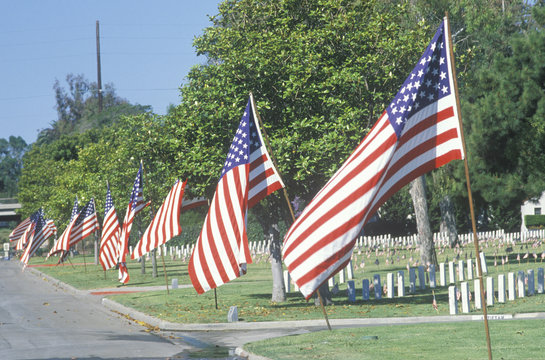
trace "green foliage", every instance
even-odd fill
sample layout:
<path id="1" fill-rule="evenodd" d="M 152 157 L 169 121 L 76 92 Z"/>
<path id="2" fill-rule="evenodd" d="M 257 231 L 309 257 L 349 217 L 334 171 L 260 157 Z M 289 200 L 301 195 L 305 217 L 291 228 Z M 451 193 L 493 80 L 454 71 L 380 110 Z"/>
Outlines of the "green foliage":
<path id="1" fill-rule="evenodd" d="M 545 215 L 525 215 L 524 218 L 524 223 L 528 229 L 540 229 L 545 228 Z"/>
<path id="2" fill-rule="evenodd" d="M 0 197 L 13 197 L 17 195 L 18 189 L 18 180 L 20 176 L 22 167 L 22 159 L 23 155 L 28 148 L 26 143 L 23 138 L 20 137 L 10 136 L 9 139 L 0 138 Z"/>

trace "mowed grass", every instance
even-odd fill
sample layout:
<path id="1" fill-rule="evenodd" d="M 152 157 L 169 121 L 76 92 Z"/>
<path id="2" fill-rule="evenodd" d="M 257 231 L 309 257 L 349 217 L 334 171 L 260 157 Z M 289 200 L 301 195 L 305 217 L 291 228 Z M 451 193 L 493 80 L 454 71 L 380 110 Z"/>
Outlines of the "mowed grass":
<path id="1" fill-rule="evenodd" d="M 397 325 L 328 330 L 299 335 L 282 337 L 246 344 L 243 349 L 276 360 L 297 360 L 320 359 L 334 360 L 367 359 L 488 359 L 484 327 L 482 321 L 434 324 Z M 540 320 L 512 320 L 508 321 L 489 321 L 491 341 L 493 359 L 544 359 L 543 348 L 545 344 L 543 333 L 544 322 Z"/>
<path id="2" fill-rule="evenodd" d="M 158 257 L 158 277 L 152 277 L 151 261 L 146 261 L 146 273 L 141 275 L 141 264 L 135 261 L 129 261 L 128 266 L 131 280 L 127 286 L 165 286 L 164 290 L 116 295 L 109 297 L 118 302 L 167 321 L 183 323 L 214 323 L 227 321 L 227 313 L 231 306 L 237 306 L 240 321 L 265 321 L 319 319 L 324 318 L 321 310 L 315 307 L 312 300 L 307 302 L 299 292 L 292 291 L 287 296 L 287 301 L 282 303 L 271 303 L 272 284 L 270 264 L 267 255 L 254 255 L 254 264 L 249 265 L 247 274 L 217 289 L 217 310 L 214 290 L 199 296 L 192 287 L 173 290 L 167 295 L 161 258 Z M 449 315 L 447 287 L 437 287 L 434 291 L 438 306 L 438 312 L 432 308 L 433 293 L 431 289 L 417 290 L 415 294 L 408 294 L 409 279 L 406 263 L 414 264 L 417 254 L 415 250 L 399 249 L 394 252 L 364 251 L 355 251 L 353 259 L 357 299 L 355 303 L 348 302 L 346 284 L 340 284 L 338 293 L 333 296 L 334 305 L 326 307 L 329 318 L 368 318 Z M 87 266 L 69 264 L 36 268 L 79 289 L 123 288 L 117 280 L 117 270 L 106 271 L 106 279 L 101 267 L 89 263 L 94 258 L 86 256 Z M 521 247 L 509 253 L 509 263 L 502 266 L 500 258 L 508 255 L 500 248 L 492 246 L 484 250 L 487 255 L 488 275 L 497 279 L 497 274 L 532 269 L 537 273 L 537 269 L 544 266 L 541 259 L 542 245 L 541 241 Z M 394 272 L 405 270 L 406 297 L 397 297 L 397 290 L 393 299 L 374 299 L 373 290 L 369 301 L 363 301 L 361 294 L 361 283 L 364 278 L 372 280 L 374 274 L 380 274 L 383 285 L 388 272 Z M 545 294 L 516 299 L 487 308 L 489 314 L 540 312 L 545 309 Z M 190 285 L 186 261 L 166 259 L 167 278 L 170 285 L 172 279 L 177 278 L 180 285 Z M 459 258 L 472 253 L 472 246 L 465 249 L 442 249 L 438 252 L 439 262 Z M 32 258 L 31 265 L 44 265 L 43 258 Z M 84 262 L 81 255 L 70 260 L 75 264 Z M 56 259 L 49 259 L 46 264 L 52 265 L 56 263 Z M 527 259 L 521 259 L 526 252 L 530 253 Z M 470 281 L 470 288 L 473 292 L 474 282 Z M 519 249 L 521 261 L 516 261 Z M 482 312 L 472 309 L 474 315 Z"/>

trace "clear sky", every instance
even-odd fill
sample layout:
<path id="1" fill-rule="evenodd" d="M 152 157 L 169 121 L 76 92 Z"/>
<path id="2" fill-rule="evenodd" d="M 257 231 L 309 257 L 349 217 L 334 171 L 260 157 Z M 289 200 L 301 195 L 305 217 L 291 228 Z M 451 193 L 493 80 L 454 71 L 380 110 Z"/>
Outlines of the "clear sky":
<path id="1" fill-rule="evenodd" d="M 100 37 L 102 84 L 113 83 L 118 95 L 132 103 L 152 106 L 155 113 L 164 114 L 169 104 L 178 104 L 180 100 L 178 88 L 183 83 L 191 66 L 205 62 L 205 57 L 197 57 L 192 44 L 194 37 L 201 34 L 204 28 L 211 25 L 208 15 L 216 15 L 219 0 L 0 0 L 0 138 L 7 138 L 11 135 L 22 136 L 28 144 L 35 141 L 39 130 L 46 128 L 57 118 L 53 85 L 57 78 L 64 87 L 67 73 L 83 74 L 89 81 L 97 82 L 96 45 L 96 20 L 100 22 Z"/>

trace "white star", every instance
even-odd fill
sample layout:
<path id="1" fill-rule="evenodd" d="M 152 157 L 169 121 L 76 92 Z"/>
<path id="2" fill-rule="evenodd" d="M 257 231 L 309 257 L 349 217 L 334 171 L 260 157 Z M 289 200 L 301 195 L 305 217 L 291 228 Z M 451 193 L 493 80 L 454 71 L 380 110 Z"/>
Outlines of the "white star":
<path id="1" fill-rule="evenodd" d="M 436 45 L 435 41 L 434 43 L 432 43 L 430 48 L 431 48 L 432 51 L 435 51 Z"/>
<path id="2" fill-rule="evenodd" d="M 448 88 L 446 86 L 442 86 L 444 87 L 440 90 L 445 94 L 448 92 Z"/>
<path id="3" fill-rule="evenodd" d="M 411 81 L 416 75 L 413 73 L 411 73 L 411 79 L 410 77 Z"/>
<path id="4" fill-rule="evenodd" d="M 420 62 L 421 65 L 425 65 L 426 61 L 425 58 L 422 58 Z"/>
<path id="5" fill-rule="evenodd" d="M 392 111 L 392 114 L 396 114 L 397 112 L 397 108 L 394 106 L 391 111 Z"/>
<path id="6" fill-rule="evenodd" d="M 410 94 L 406 94 L 403 99 L 404 102 L 407 102 L 409 99 Z"/>
<path id="7" fill-rule="evenodd" d="M 398 117 L 396 121 L 396 125 L 397 124 L 399 125 L 403 122 L 401 117 Z"/>
<path id="8" fill-rule="evenodd" d="M 400 113 L 404 113 L 406 110 L 406 109 L 403 105 L 400 109 Z"/>
<path id="9" fill-rule="evenodd" d="M 411 91 L 413 87 L 413 84 L 411 83 L 410 82 L 407 86 L 408 90 Z"/>
<path id="10" fill-rule="evenodd" d="M 400 92 L 402 95 L 404 93 L 406 88 L 404 87 L 403 87 Z"/>
<path id="11" fill-rule="evenodd" d="M 445 60 L 445 58 L 444 57 L 440 57 L 440 62 L 439 60 L 440 65 L 444 64 Z"/>
<path id="12" fill-rule="evenodd" d="M 421 82 L 417 81 L 414 83 L 414 87 L 417 89 L 419 89 L 420 85 L 420 83 Z"/>
<path id="13" fill-rule="evenodd" d="M 412 100 L 415 101 L 417 97 L 417 93 L 416 92 L 412 94 Z"/>
<path id="14" fill-rule="evenodd" d="M 440 79 L 443 80 L 446 78 L 446 73 L 442 71 L 440 74 Z"/>
<path id="15" fill-rule="evenodd" d="M 424 73 L 424 72 L 421 68 L 418 72 L 418 77 L 422 77 Z"/>
<path id="16" fill-rule="evenodd" d="M 433 68 L 432 71 L 432 73 L 435 77 L 438 73 L 438 69 L 437 68 Z"/>
<path id="17" fill-rule="evenodd" d="M 238 162 L 240 162 L 240 157 L 236 157 L 235 161 Z"/>
<path id="18" fill-rule="evenodd" d="M 431 86 L 432 82 L 429 78 L 426 82 L 426 86 L 429 87 Z"/>
<path id="19" fill-rule="evenodd" d="M 419 93 L 419 96 L 422 98 L 426 97 L 426 92 L 423 91 Z"/>
<path id="20" fill-rule="evenodd" d="M 415 110 L 419 108 L 419 103 L 417 102 L 415 102 L 414 105 Z"/>
<path id="21" fill-rule="evenodd" d="M 244 159 L 247 160 L 248 160 L 248 156 L 246 155 L 244 155 Z"/>
<path id="22" fill-rule="evenodd" d="M 433 93 L 430 93 L 428 96 L 428 100 L 431 101 L 432 101 L 434 97 Z"/>

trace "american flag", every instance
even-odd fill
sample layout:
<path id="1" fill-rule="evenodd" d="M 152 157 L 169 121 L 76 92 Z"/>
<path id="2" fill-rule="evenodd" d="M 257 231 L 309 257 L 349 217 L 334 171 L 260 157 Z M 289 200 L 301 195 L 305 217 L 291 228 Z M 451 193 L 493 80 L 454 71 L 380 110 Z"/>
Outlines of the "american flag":
<path id="1" fill-rule="evenodd" d="M 75 219 L 75 220 L 69 234 L 68 249 L 67 249 L 63 249 L 64 252 L 59 261 L 59 263 L 63 262 L 68 255 L 68 250 L 73 246 L 84 239 L 91 234 L 99 230 L 100 229 L 93 198 L 91 198 L 89 202 L 82 208 L 80 212 Z"/>
<path id="2" fill-rule="evenodd" d="M 205 197 L 200 197 L 188 199 L 184 197 L 182 203 L 181 211 L 184 212 L 201 206 L 208 205 L 208 199 Z"/>
<path id="3" fill-rule="evenodd" d="M 199 294 L 219 286 L 245 273 L 247 263 L 251 263 L 245 224 L 247 209 L 269 194 L 284 186 L 278 174 L 264 145 L 260 130 L 257 124 L 257 116 L 253 99 L 251 95 L 230 148 L 219 181 L 200 235 L 191 257 L 188 270 L 192 282 L 195 289 Z"/>
<path id="4" fill-rule="evenodd" d="M 25 250 L 20 260 L 24 265 L 25 268 L 28 264 L 29 260 L 35 253 L 40 247 L 51 235 L 56 234 L 57 230 L 54 224 L 53 220 L 45 220 L 44 215 L 42 210 L 39 213 L 33 221 L 35 225 L 33 233 Z"/>
<path id="5" fill-rule="evenodd" d="M 10 241 L 16 241 L 20 239 L 21 237 L 25 232 L 30 225 L 31 227 L 31 221 L 30 217 L 28 217 L 19 224 L 18 224 L 14 230 L 10 233 L 9 238 Z"/>
<path id="6" fill-rule="evenodd" d="M 350 259 L 356 238 L 365 224 L 388 198 L 412 180 L 455 159 L 463 159 L 463 147 L 457 112 L 454 82 L 451 67 L 446 19 L 439 28 L 420 60 L 390 104 L 367 135 L 343 165 L 318 193 L 290 228 L 284 238 L 283 255 L 288 269 L 304 296 L 309 299 L 319 286 L 344 267 Z"/>
<path id="7" fill-rule="evenodd" d="M 69 248 L 69 244 L 70 234 L 73 227 L 77 219 L 78 211 L 78 200 L 76 196 L 73 206 L 70 223 L 61 235 L 61 236 L 54 245 L 48 254 L 47 258 L 58 253 L 68 252 Z"/>
<path id="8" fill-rule="evenodd" d="M 140 240 L 135 247 L 131 255 L 131 259 L 136 259 L 165 243 L 173 237 L 179 235 L 182 230 L 179 222 L 184 189 L 186 182 L 181 183 L 178 179 L 171 189 L 165 200 L 157 212 L 154 218 L 148 227 Z"/>
<path id="9" fill-rule="evenodd" d="M 27 247 L 28 241 L 31 235 L 35 225 L 35 223 L 31 220 L 36 217 L 39 212 L 38 210 L 37 212 L 33 213 L 29 218 L 29 222 L 26 226 L 19 229 L 17 235 L 18 237 L 16 245 L 16 250 L 23 250 Z"/>
<path id="10" fill-rule="evenodd" d="M 149 202 L 144 202 L 143 198 L 142 163 L 141 163 L 134 182 L 131 196 L 121 230 L 120 239 L 118 243 L 118 249 L 119 277 L 119 281 L 126 284 L 130 279 L 126 265 L 126 255 L 128 252 L 128 246 L 130 233 L 135 216 L 143 209 L 151 203 Z"/>
<path id="11" fill-rule="evenodd" d="M 100 251 L 99 260 L 104 270 L 113 268 L 117 264 L 118 256 L 117 252 L 121 229 L 111 195 L 110 189 L 108 184 L 106 199 L 102 233 L 100 245 Z"/>

